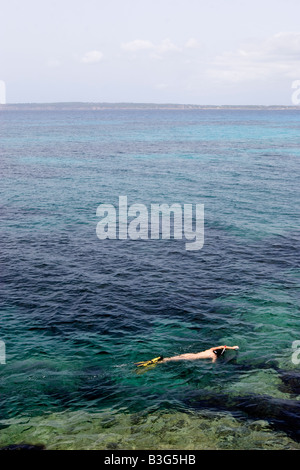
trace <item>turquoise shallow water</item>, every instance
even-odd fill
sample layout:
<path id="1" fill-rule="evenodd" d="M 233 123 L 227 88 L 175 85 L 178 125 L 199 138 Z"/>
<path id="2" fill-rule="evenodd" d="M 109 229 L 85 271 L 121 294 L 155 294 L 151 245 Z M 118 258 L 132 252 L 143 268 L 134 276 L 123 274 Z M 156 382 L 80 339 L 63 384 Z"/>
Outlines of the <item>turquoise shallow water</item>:
<path id="1" fill-rule="evenodd" d="M 0 115 L 1 167 L 2 286 L 0 339 L 6 342 L 6 364 L 0 364 L 0 446 L 22 442 L 41 443 L 50 448 L 156 448 L 151 446 L 195 448 L 294 448 L 299 443 L 299 365 L 292 363 L 292 342 L 299 339 L 299 236 L 300 116 L 298 111 L 117 111 L 4 112 Z M 205 207 L 205 243 L 201 251 L 186 252 L 183 240 L 99 240 L 96 235 L 96 209 L 100 203 L 118 204 L 118 195 L 127 195 L 129 205 L 135 203 L 203 203 Z M 168 356 L 185 352 L 194 352 L 223 343 L 240 345 L 239 354 L 229 353 L 215 364 L 204 361 L 160 365 L 143 373 L 137 373 L 134 362 L 162 354 Z"/>

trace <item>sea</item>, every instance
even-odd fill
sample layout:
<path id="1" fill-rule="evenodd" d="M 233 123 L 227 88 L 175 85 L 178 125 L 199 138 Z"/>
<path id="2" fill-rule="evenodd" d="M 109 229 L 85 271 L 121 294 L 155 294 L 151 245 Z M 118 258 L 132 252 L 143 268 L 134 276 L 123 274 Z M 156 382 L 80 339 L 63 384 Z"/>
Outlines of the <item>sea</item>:
<path id="1" fill-rule="evenodd" d="M 38 445 L 51 449 L 300 449 L 300 323 L 299 313 L 300 247 L 299 224 L 300 182 L 300 110 L 240 109 L 123 109 L 87 110 L 10 110 L 0 112 L 1 234 L 0 421 L 0 447 Z M 149 208 L 154 204 L 204 204 L 204 244 L 200 250 L 186 250 L 184 238 L 154 239 L 98 239 L 96 231 L 98 222 L 97 209 L 101 203 L 118 207 L 119 196 L 126 196 L 129 204 L 142 204 Z M 226 351 L 214 364 L 209 360 L 171 362 L 148 367 L 136 367 L 135 362 L 199 351 L 223 344 L 239 346 L 239 351 Z"/>

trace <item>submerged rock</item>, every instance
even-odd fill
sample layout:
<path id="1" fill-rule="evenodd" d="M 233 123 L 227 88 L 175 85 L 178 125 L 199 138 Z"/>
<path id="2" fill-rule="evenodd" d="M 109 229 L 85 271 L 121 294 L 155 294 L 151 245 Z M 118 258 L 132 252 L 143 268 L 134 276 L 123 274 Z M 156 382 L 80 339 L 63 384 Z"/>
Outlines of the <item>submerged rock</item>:
<path id="1" fill-rule="evenodd" d="M 280 373 L 280 377 L 282 381 L 282 384 L 280 388 L 283 392 L 293 394 L 291 395 L 296 395 L 296 396 L 300 394 L 300 373 L 297 371 L 281 371 Z"/>
<path id="2" fill-rule="evenodd" d="M 258 431 L 262 430 L 266 430 L 268 429 L 265 429 L 269 427 L 269 423 L 267 421 L 263 420 L 256 420 L 249 424 L 250 429 L 252 429 Z"/>
<path id="3" fill-rule="evenodd" d="M 269 449 L 278 450 L 283 449 L 300 450 L 300 444 L 294 441 L 283 432 L 275 431 L 268 422 L 261 419 L 240 419 L 228 413 L 214 411 L 209 413 L 195 412 L 168 411 L 164 410 L 148 413 L 143 413 L 141 420 L 137 419 L 139 415 L 106 410 L 102 412 L 93 413 L 82 411 L 64 412 L 35 417 L 23 421 L 10 419 L 9 424 L 0 434 L 0 444 L 3 450 L 79 450 L 99 450 L 103 449 L 116 450 L 158 450 L 162 449 L 203 450 L 234 449 L 238 450 Z"/>

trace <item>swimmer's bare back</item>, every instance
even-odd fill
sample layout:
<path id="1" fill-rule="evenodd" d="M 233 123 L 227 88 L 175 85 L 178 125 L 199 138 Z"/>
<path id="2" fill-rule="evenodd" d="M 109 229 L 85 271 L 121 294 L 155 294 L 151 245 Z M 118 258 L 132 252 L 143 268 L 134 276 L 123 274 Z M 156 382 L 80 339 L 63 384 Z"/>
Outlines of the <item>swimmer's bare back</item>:
<path id="1" fill-rule="evenodd" d="M 234 346 L 232 347 L 223 345 L 221 346 L 213 347 L 204 351 L 196 353 L 188 353 L 180 355 L 162 359 L 163 360 L 159 362 L 179 361 L 182 360 L 187 360 L 208 359 L 212 359 L 212 362 L 215 362 L 219 356 L 221 356 L 227 349 L 238 350 L 239 348 L 238 346 Z"/>

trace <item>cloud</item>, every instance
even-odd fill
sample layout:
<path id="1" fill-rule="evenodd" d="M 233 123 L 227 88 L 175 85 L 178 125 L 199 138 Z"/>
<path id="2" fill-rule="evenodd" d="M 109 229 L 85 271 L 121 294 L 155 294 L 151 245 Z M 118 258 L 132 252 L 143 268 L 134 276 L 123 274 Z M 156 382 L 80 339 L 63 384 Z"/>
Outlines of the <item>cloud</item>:
<path id="1" fill-rule="evenodd" d="M 126 51 L 133 52 L 135 52 L 143 50 L 151 50 L 155 49 L 155 47 L 153 43 L 151 41 L 147 40 L 140 40 L 138 39 L 127 43 L 123 43 L 121 44 L 121 48 Z"/>
<path id="2" fill-rule="evenodd" d="M 191 38 L 185 43 L 184 47 L 188 49 L 197 49 L 201 47 L 201 45 L 196 39 L 192 38 Z"/>
<path id="3" fill-rule="evenodd" d="M 299 60 L 300 52 L 300 33 L 284 32 L 280 32 L 272 37 L 267 39 L 263 45 L 262 52 L 266 54 L 271 58 L 283 58 L 290 59 Z"/>
<path id="4" fill-rule="evenodd" d="M 81 59 L 81 62 L 84 63 L 89 64 L 96 63 L 100 62 L 103 58 L 104 56 L 102 52 L 97 50 L 93 50 L 86 53 L 85 54 Z"/>
<path id="5" fill-rule="evenodd" d="M 173 53 L 182 53 L 185 48 L 190 49 L 200 47 L 195 39 L 189 39 L 183 47 L 180 47 L 174 43 L 168 37 L 159 43 L 155 44 L 149 40 L 136 39 L 130 42 L 124 43 L 121 44 L 121 48 L 126 52 L 137 53 L 142 51 L 150 53 L 150 57 L 156 59 L 162 59 L 165 55 Z"/>
<path id="6" fill-rule="evenodd" d="M 280 32 L 260 42 L 242 45 L 237 51 L 225 52 L 214 59 L 210 64 L 206 72 L 208 76 L 216 81 L 226 81 L 235 83 L 249 81 L 274 79 L 278 77 L 291 78 L 296 78 L 300 77 L 300 33 L 286 32 Z"/>
<path id="7" fill-rule="evenodd" d="M 183 50 L 177 46 L 169 39 L 164 39 L 157 47 L 157 52 L 160 54 L 162 54 L 170 52 L 180 52 Z"/>

